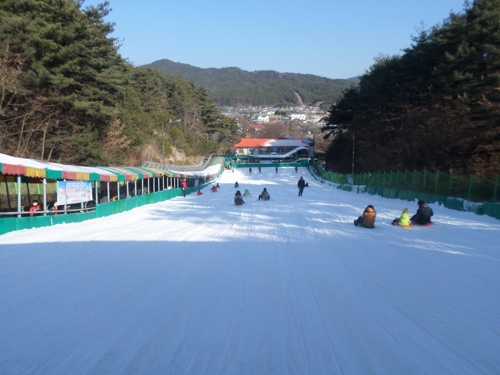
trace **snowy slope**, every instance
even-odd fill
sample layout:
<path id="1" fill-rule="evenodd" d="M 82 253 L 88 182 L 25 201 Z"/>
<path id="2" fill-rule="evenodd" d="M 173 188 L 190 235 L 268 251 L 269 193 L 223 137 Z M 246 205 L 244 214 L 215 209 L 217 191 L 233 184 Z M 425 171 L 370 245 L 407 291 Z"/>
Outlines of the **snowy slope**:
<path id="1" fill-rule="evenodd" d="M 405 206 L 415 213 L 416 203 L 345 192 L 315 181 L 305 169 L 281 168 L 278 174 L 269 169 L 251 175 L 246 169 L 223 174 L 217 194 L 205 189 L 202 197 L 193 194 L 109 217 L 79 223 L 14 232 L 0 236 L 0 374 L 406 374 L 500 374 L 500 221 L 433 205 L 435 226 L 409 230 L 389 225 Z M 354 227 L 353 220 L 371 203 L 379 213 L 374 230 Z M 242 207 L 232 205 L 236 180 L 253 194 Z M 296 184 L 300 174 L 310 183 L 300 198 Z M 256 201 L 263 187 L 267 187 L 272 201 Z"/>

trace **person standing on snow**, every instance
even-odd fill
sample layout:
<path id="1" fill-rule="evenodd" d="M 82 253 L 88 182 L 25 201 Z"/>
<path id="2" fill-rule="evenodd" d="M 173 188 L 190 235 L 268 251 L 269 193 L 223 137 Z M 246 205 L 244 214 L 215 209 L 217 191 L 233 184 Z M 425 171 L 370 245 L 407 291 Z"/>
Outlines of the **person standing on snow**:
<path id="1" fill-rule="evenodd" d="M 306 185 L 305 181 L 302 176 L 301 176 L 299 180 L 297 185 L 299 189 L 298 197 L 302 196 L 303 191 Z"/>
<path id="2" fill-rule="evenodd" d="M 183 198 L 184 197 L 186 196 L 187 182 L 186 178 L 182 178 L 181 182 L 181 186 L 183 194 Z"/>

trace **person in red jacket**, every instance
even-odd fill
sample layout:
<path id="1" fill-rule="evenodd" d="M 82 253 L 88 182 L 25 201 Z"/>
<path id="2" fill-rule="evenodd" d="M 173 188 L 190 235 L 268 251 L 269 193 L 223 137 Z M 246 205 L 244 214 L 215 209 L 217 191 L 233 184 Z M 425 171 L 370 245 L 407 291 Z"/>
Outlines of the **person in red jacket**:
<path id="1" fill-rule="evenodd" d="M 34 214 L 35 212 L 40 210 L 39 202 L 36 200 L 35 199 L 32 203 L 32 205 L 29 210 L 30 214 L 30 216 L 34 216 Z"/>
<path id="2" fill-rule="evenodd" d="M 187 183 L 186 178 L 182 178 L 181 182 L 181 186 L 184 198 L 186 195 Z"/>
<path id="3" fill-rule="evenodd" d="M 217 192 L 217 189 L 215 185 L 213 187 L 212 185 L 211 191 L 213 192 Z"/>
<path id="4" fill-rule="evenodd" d="M 203 194 L 200 189 L 199 191 L 198 189 L 197 194 L 198 196 Z"/>

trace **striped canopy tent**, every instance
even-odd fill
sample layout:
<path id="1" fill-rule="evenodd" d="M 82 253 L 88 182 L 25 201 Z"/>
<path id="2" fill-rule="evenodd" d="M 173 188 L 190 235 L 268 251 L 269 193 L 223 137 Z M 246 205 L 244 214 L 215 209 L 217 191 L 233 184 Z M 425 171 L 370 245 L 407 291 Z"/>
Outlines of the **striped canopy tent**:
<path id="1" fill-rule="evenodd" d="M 184 177 L 182 176 L 184 175 L 179 172 L 170 170 L 166 170 L 165 173 L 166 173 L 168 177 L 177 177 L 175 178 Z M 183 173 L 185 173 L 184 171 Z"/>
<path id="2" fill-rule="evenodd" d="M 118 181 L 134 181 L 139 179 L 139 175 L 136 173 L 126 169 L 127 168 L 109 167 L 101 167 L 100 169 L 113 173 L 117 175 Z"/>
<path id="3" fill-rule="evenodd" d="M 30 159 L 14 157 L 0 153 L 0 181 L 15 182 L 15 177 L 22 176 L 25 182 L 27 177 L 31 179 L 26 182 L 34 182 L 40 183 L 42 179 L 57 180 L 73 180 L 90 181 L 113 182 L 118 181 L 120 172 L 97 167 L 75 166 L 51 162 L 41 161 Z"/>
<path id="4" fill-rule="evenodd" d="M 140 177 L 138 178 L 147 178 L 160 177 L 164 175 L 165 173 L 164 171 L 156 170 L 150 169 L 152 168 L 136 167 L 128 167 L 126 168 L 122 168 L 130 172 L 135 173 Z"/>
<path id="5" fill-rule="evenodd" d="M 0 154 L 0 172 L 3 178 L 3 181 L 14 181 L 14 177 L 17 176 L 30 177 L 38 179 L 43 178 L 47 178 L 46 166 L 39 162 L 34 160 L 28 159 L 22 159 L 3 154 Z"/>

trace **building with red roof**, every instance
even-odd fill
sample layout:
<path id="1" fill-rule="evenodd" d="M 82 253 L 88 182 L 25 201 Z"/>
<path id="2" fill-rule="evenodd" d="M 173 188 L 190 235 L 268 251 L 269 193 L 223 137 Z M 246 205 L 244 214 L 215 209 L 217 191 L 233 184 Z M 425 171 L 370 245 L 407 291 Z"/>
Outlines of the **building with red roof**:
<path id="1" fill-rule="evenodd" d="M 296 139 L 251 139 L 245 138 L 234 145 L 236 152 L 235 159 L 251 159 L 246 162 L 258 163 L 283 162 L 291 162 L 306 158 L 312 158 L 314 155 L 314 141 L 308 138 Z"/>

